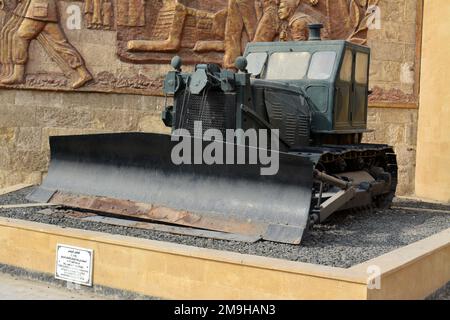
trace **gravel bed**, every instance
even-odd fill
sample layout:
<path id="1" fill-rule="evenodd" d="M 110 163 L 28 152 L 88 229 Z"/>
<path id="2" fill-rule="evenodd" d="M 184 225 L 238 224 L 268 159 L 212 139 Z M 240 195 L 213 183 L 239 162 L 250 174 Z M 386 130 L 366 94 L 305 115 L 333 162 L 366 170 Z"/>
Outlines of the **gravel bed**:
<path id="1" fill-rule="evenodd" d="M 430 296 L 427 300 L 443 300 L 450 301 L 450 281 L 448 284 L 434 294 Z"/>
<path id="2" fill-rule="evenodd" d="M 0 196 L 0 206 L 4 205 L 25 204 L 30 203 L 30 201 L 26 200 L 26 196 L 32 192 L 35 188 L 36 187 L 28 187 L 15 192 L 10 193 L 3 195 Z"/>
<path id="3" fill-rule="evenodd" d="M 80 220 L 75 218 L 67 217 L 64 210 L 55 209 L 52 215 L 39 214 L 40 208 L 0 209 L 0 216 L 26 220 L 72 228 L 82 229 L 162 241 L 173 242 L 187 245 L 290 260 L 344 268 L 350 267 L 433 235 L 450 227 L 450 206 L 441 205 L 437 208 L 435 204 L 402 200 L 396 201 L 395 205 L 418 209 L 417 211 L 394 209 L 354 214 L 337 214 L 331 218 L 324 225 L 317 225 L 308 233 L 301 246 L 283 244 L 261 241 L 253 244 L 200 238 L 167 234 L 161 232 L 114 226 Z M 0 196 L 0 204 L 27 203 L 24 199 L 31 189 Z M 445 210 L 449 212 L 435 211 L 420 211 L 420 208 Z"/>

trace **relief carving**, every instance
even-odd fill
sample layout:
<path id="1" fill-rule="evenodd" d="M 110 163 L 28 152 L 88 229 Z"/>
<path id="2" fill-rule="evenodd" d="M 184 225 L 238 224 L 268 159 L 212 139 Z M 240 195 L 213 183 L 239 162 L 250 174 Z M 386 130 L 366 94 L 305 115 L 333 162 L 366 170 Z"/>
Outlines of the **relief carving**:
<path id="1" fill-rule="evenodd" d="M 329 33 L 326 18 L 321 12 L 309 7 L 301 0 L 281 0 L 279 7 L 279 18 L 283 21 L 280 33 L 280 41 L 306 41 L 309 37 L 309 33 L 308 24 L 321 23 L 325 26 L 322 37 L 326 39 Z M 310 6 L 315 6 L 320 2 L 317 0 L 312 0 L 308 2 Z"/>
<path id="2" fill-rule="evenodd" d="M 145 7 L 147 22 L 143 28 L 132 28 L 118 24 L 118 38 L 125 40 L 123 42 L 119 40 L 119 54 L 124 61 L 143 63 L 156 63 L 169 61 L 175 52 L 183 51 L 187 54 L 200 54 L 191 57 L 191 63 L 195 63 L 203 52 L 205 61 L 216 61 L 220 60 L 220 55 L 213 52 L 223 52 L 224 48 L 223 42 L 226 19 L 226 10 L 220 9 L 214 11 L 206 10 L 206 8 L 220 8 L 221 0 L 214 0 L 210 7 L 206 1 L 196 8 L 188 5 L 194 1 L 182 2 L 178 0 L 161 0 L 147 3 Z M 120 0 L 126 2 L 131 0 Z"/>
<path id="3" fill-rule="evenodd" d="M 262 0 L 260 1 L 256 1 L 256 11 L 257 15 L 258 23 L 255 36 L 253 41 L 258 42 L 271 42 L 275 40 L 279 34 L 280 25 L 280 21 L 278 13 L 278 0 Z"/>
<path id="4" fill-rule="evenodd" d="M 247 0 L 228 0 L 227 19 L 225 30 L 224 45 L 225 50 L 223 64 L 226 68 L 232 68 L 237 57 L 241 55 L 243 51 L 245 42 L 271 42 L 277 39 L 279 33 L 280 21 L 278 17 L 278 9 L 277 0 L 261 0 L 257 1 Z"/>
<path id="5" fill-rule="evenodd" d="M 255 1 L 251 0 L 229 0 L 227 11 L 228 16 L 225 31 L 225 36 L 224 40 L 225 44 L 224 67 L 233 67 L 235 59 L 242 53 L 242 39 L 245 35 L 250 42 L 255 37 L 257 25 L 257 21 Z"/>
<path id="6" fill-rule="evenodd" d="M 113 6 L 111 0 L 85 0 L 85 19 L 87 28 L 92 29 L 99 29 L 108 30 L 113 29 Z"/>
<path id="7" fill-rule="evenodd" d="M 226 67 L 232 67 L 237 56 L 241 55 L 247 42 L 294 41 L 302 41 L 308 38 L 308 23 L 324 23 L 323 39 L 347 39 L 361 44 L 365 44 L 367 33 L 367 23 L 373 14 L 368 8 L 377 4 L 379 0 L 214 0 L 210 1 L 190 0 L 160 0 L 147 3 L 145 7 L 146 25 L 138 28 L 123 24 L 118 29 L 119 57 L 124 61 L 135 63 L 167 63 L 175 52 L 182 57 L 185 63 L 192 64 L 206 62 L 220 63 Z M 128 3 L 135 0 L 119 0 Z M 121 17 L 126 18 L 126 13 Z"/>
<path id="8" fill-rule="evenodd" d="M 59 24 L 59 17 L 55 0 L 23 0 L 18 2 L 7 20 L 4 24 L 0 33 L 0 41 L 1 45 L 0 56 L 2 67 L 0 75 L 0 83 L 4 85 L 13 85 L 20 84 L 25 82 L 25 68 L 29 58 L 29 47 L 32 40 L 37 40 L 42 46 L 49 56 L 56 61 L 63 71 L 67 74 L 71 72 L 75 73 L 77 77 L 71 86 L 74 90 L 81 87 L 94 78 L 87 69 L 83 59 L 79 53 L 69 42 Z"/>
<path id="9" fill-rule="evenodd" d="M 101 46 L 110 48 L 110 52 L 99 52 L 99 56 L 107 53 L 109 61 L 101 65 L 94 60 L 92 55 L 86 55 L 86 63 L 76 48 L 69 42 L 61 26 L 66 22 L 61 21 L 58 0 L 0 0 L 0 85 L 57 90 L 68 90 L 79 89 L 89 91 L 136 93 L 152 95 L 160 93 L 162 84 L 161 71 L 154 75 L 151 68 L 141 71 L 136 64 L 167 64 L 175 54 L 180 55 L 185 64 L 208 63 L 217 63 L 231 69 L 237 57 L 241 55 L 247 42 L 303 41 L 308 39 L 308 23 L 323 23 L 322 38 L 327 39 L 345 39 L 360 44 L 366 44 L 368 27 L 375 14 L 373 8 L 380 0 L 84 0 L 81 4 L 85 29 L 90 29 L 92 38 L 102 39 L 102 31 L 116 37 L 116 42 Z M 30 43 L 34 40 L 39 43 L 50 58 L 57 63 L 63 73 L 50 72 L 45 70 L 25 75 L 30 53 Z M 117 58 L 118 66 L 110 65 Z M 86 47 L 79 47 L 86 53 Z"/>
<path id="10" fill-rule="evenodd" d="M 138 27 L 145 26 L 146 21 L 145 18 L 145 0 L 117 0 L 117 25 L 122 26 L 134 27 Z"/>
<path id="11" fill-rule="evenodd" d="M 360 44 L 367 44 L 367 32 L 369 23 L 376 13 L 375 8 L 378 4 L 380 0 L 352 0 L 351 2 L 349 16 L 350 14 L 350 20 L 353 30 L 352 34 L 348 38 L 349 41 Z"/>
<path id="12" fill-rule="evenodd" d="M 278 34 L 279 25 L 277 0 L 228 0 L 226 6 L 215 12 L 211 12 L 198 8 L 189 7 L 178 0 L 162 0 L 162 8 L 159 8 L 154 26 L 150 36 L 151 40 L 130 40 L 127 44 L 127 52 L 177 52 L 184 48 L 189 49 L 198 54 L 211 52 L 224 53 L 223 63 L 227 66 L 233 66 L 237 56 L 241 55 L 246 41 L 274 41 Z M 217 61 L 221 57 L 217 55 L 212 59 Z"/>

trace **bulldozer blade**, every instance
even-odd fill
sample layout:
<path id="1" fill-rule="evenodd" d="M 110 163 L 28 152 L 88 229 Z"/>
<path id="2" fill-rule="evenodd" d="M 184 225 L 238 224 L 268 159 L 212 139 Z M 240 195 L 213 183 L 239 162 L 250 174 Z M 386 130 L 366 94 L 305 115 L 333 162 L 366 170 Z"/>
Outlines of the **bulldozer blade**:
<path id="1" fill-rule="evenodd" d="M 293 154 L 279 153 L 279 171 L 274 175 L 261 175 L 261 169 L 267 167 L 261 164 L 232 164 L 226 165 L 186 164 L 176 165 L 172 160 L 172 150 L 178 144 L 167 135 L 136 133 L 121 133 L 78 136 L 50 137 L 51 161 L 48 174 L 41 186 L 29 195 L 29 200 L 106 213 L 172 225 L 250 236 L 257 236 L 263 239 L 277 242 L 299 244 L 309 221 L 312 193 L 314 165 L 308 158 Z M 190 137 L 193 146 L 199 142 L 202 148 L 211 143 Z M 247 153 L 251 148 L 245 147 Z"/>

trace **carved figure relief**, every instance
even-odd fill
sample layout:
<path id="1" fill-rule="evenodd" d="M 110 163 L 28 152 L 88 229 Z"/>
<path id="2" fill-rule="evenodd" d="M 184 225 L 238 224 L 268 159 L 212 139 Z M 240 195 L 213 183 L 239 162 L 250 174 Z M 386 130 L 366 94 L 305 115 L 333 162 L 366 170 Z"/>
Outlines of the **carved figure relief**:
<path id="1" fill-rule="evenodd" d="M 223 5 L 224 0 L 202 1 L 161 0 L 157 1 L 146 2 L 145 9 L 145 26 L 137 26 L 133 27 L 118 24 L 119 55 L 123 61 L 141 63 L 164 63 L 170 60 L 175 51 L 184 57 L 187 63 L 195 63 L 201 61 L 219 62 L 222 58 L 224 47 L 223 41 L 225 33 L 226 16 L 227 12 Z M 121 14 L 126 20 L 127 13 Z M 119 0 L 129 2 L 134 0 Z"/>
<path id="2" fill-rule="evenodd" d="M 223 63 L 225 67 L 232 67 L 236 58 L 242 53 L 242 48 L 241 44 L 244 31 L 249 41 L 252 41 L 255 37 L 257 25 L 257 21 L 255 1 L 251 0 L 229 0 L 227 11 L 228 16 L 225 31 L 225 54 Z"/>
<path id="3" fill-rule="evenodd" d="M 214 12 L 203 9 L 204 5 L 199 8 L 193 8 L 177 0 L 163 0 L 154 23 L 153 29 L 150 33 L 149 40 L 129 40 L 127 45 L 125 57 L 131 57 L 129 52 L 178 52 L 189 48 L 193 54 L 203 54 L 205 61 L 221 62 L 223 52 L 225 56 L 223 59 L 226 66 L 232 66 L 236 57 L 240 55 L 246 42 L 251 41 L 274 41 L 278 34 L 279 21 L 277 13 L 277 0 L 227 0 L 226 6 L 222 5 L 224 1 L 217 1 L 211 5 L 222 8 Z"/>
<path id="4" fill-rule="evenodd" d="M 379 0 L 214 0 L 210 1 L 190 0 L 160 0 L 147 3 L 145 7 L 146 17 L 145 26 L 137 27 L 126 25 L 118 26 L 119 56 L 123 61 L 138 63 L 161 63 L 169 61 L 176 51 L 186 63 L 214 62 L 222 64 L 226 67 L 232 67 L 237 56 L 241 55 L 246 43 L 252 41 L 258 42 L 273 41 L 302 41 L 308 38 L 308 23 L 324 23 L 323 39 L 345 39 L 364 44 L 367 33 L 367 22 L 371 15 L 369 7 L 377 4 Z M 136 0 L 116 0 L 129 3 Z M 119 15 L 124 19 L 128 17 L 126 13 Z"/>
<path id="5" fill-rule="evenodd" d="M 113 6 L 111 0 L 85 0 L 85 17 L 87 28 L 92 29 L 100 29 L 109 30 L 113 28 Z"/>
<path id="6" fill-rule="evenodd" d="M 123 26 L 136 27 L 145 26 L 146 21 L 145 18 L 145 0 L 117 0 L 117 25 Z"/>
<path id="7" fill-rule="evenodd" d="M 308 39 L 308 23 L 324 23 L 322 34 L 323 39 L 345 39 L 361 44 L 366 44 L 368 23 L 373 16 L 372 6 L 377 5 L 380 0 L 150 0 L 85 0 L 83 4 L 84 21 L 83 26 L 95 33 L 94 38 L 102 39 L 101 32 L 115 32 L 116 43 L 109 43 L 111 52 L 107 53 L 109 59 L 117 59 L 118 64 L 167 64 L 175 54 L 181 56 L 185 64 L 208 63 L 218 63 L 228 68 L 232 68 L 236 59 L 243 51 L 247 42 L 302 41 Z M 115 73 L 107 67 L 94 68 L 96 81 L 86 66 L 95 61 L 85 61 L 78 51 L 67 38 L 61 26 L 65 22 L 60 20 L 58 0 L 0 0 L 1 23 L 0 40 L 0 85 L 18 85 L 26 81 L 26 86 L 45 88 L 66 88 L 69 84 L 74 90 L 86 86 L 86 90 L 142 93 L 147 94 L 159 93 L 161 78 L 124 66 L 128 73 Z M 62 74 L 41 73 L 25 75 L 30 53 L 30 42 L 37 40 L 48 56 L 62 69 Z"/>
<path id="8" fill-rule="evenodd" d="M 302 0 L 281 0 L 279 7 L 279 18 L 283 21 L 280 34 L 280 41 L 306 41 L 309 36 L 308 25 L 315 23 L 325 23 L 323 16 L 321 19 L 317 19 L 310 15 L 305 12 L 303 2 Z M 317 0 L 309 3 L 315 6 L 318 2 Z"/>
<path id="9" fill-rule="evenodd" d="M 202 23 L 208 25 L 208 21 L 202 21 L 204 20 L 213 19 L 214 17 L 206 12 L 191 9 L 182 4 L 177 0 L 163 0 L 163 7 L 159 10 L 154 28 L 152 31 L 152 38 L 155 40 L 132 40 L 128 42 L 128 51 L 149 51 L 174 52 L 180 49 L 182 40 L 183 32 L 187 19 L 195 20 L 195 24 L 201 31 Z"/>
<path id="10" fill-rule="evenodd" d="M 278 0 L 263 0 L 261 1 L 256 1 L 256 12 L 258 21 L 258 25 L 256 31 L 253 41 L 258 42 L 271 42 L 275 40 L 279 34 L 280 24 L 280 20 L 278 16 Z"/>
<path id="11" fill-rule="evenodd" d="M 367 34 L 368 26 L 371 20 L 376 15 L 375 6 L 377 6 L 380 0 L 352 0 L 350 3 L 349 18 L 349 22 L 353 30 L 352 34 L 348 38 L 348 40 L 359 44 L 367 44 Z"/>
<path id="12" fill-rule="evenodd" d="M 64 71 L 73 70 L 77 75 L 77 79 L 72 83 L 72 88 L 76 89 L 85 85 L 89 81 L 93 79 L 86 67 L 83 59 L 76 49 L 69 42 L 59 24 L 59 19 L 56 2 L 55 0 L 21 0 L 16 6 L 3 26 L 0 35 L 1 50 L 0 52 L 2 67 L 0 78 L 0 83 L 6 85 L 19 84 L 25 82 L 25 68 L 29 58 L 28 52 L 31 41 L 36 39 L 42 46 L 49 56 L 53 58 L 61 67 Z"/>

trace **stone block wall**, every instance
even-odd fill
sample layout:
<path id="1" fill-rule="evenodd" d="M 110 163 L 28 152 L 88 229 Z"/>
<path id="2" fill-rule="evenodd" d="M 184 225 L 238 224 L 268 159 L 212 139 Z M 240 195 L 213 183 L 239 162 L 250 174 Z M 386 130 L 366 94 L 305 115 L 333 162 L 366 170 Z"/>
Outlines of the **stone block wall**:
<path id="1" fill-rule="evenodd" d="M 413 195 L 415 191 L 414 185 L 415 177 L 418 121 L 418 94 L 419 90 L 421 23 L 420 19 L 422 7 L 422 0 L 395 0 L 385 1 L 381 0 L 379 4 L 381 19 L 381 29 L 373 29 L 368 32 L 368 44 L 372 50 L 372 56 L 370 74 L 370 87 L 374 92 L 370 98 L 370 104 L 368 121 L 370 129 L 375 131 L 366 135 L 363 142 L 388 144 L 394 146 L 398 158 L 399 170 L 399 178 L 398 195 Z"/>
<path id="2" fill-rule="evenodd" d="M 397 195 L 410 195 L 414 194 L 414 185 L 416 162 L 416 149 L 417 133 L 418 109 L 402 109 L 380 108 L 369 108 L 369 129 L 374 131 L 365 135 L 364 142 L 371 143 L 388 144 L 394 146 L 397 156 L 399 171 L 399 185 L 397 191 Z"/>
<path id="3" fill-rule="evenodd" d="M 49 160 L 49 136 L 111 132 L 126 132 L 130 131 L 171 133 L 160 121 L 160 113 L 164 105 L 164 99 L 159 97 L 119 94 L 89 93 L 70 93 L 27 90 L 0 90 L 0 187 L 22 183 L 39 183 L 46 172 Z"/>
<path id="4" fill-rule="evenodd" d="M 418 0 L 393 0 L 385 1 L 381 0 L 379 3 L 381 18 L 381 29 L 369 29 L 368 38 L 368 44 L 372 49 L 371 71 L 370 76 L 371 85 L 375 92 L 376 96 L 374 100 L 400 103 L 417 102 L 417 97 L 414 97 L 416 86 L 416 75 L 418 71 L 416 64 L 417 14 Z"/>

